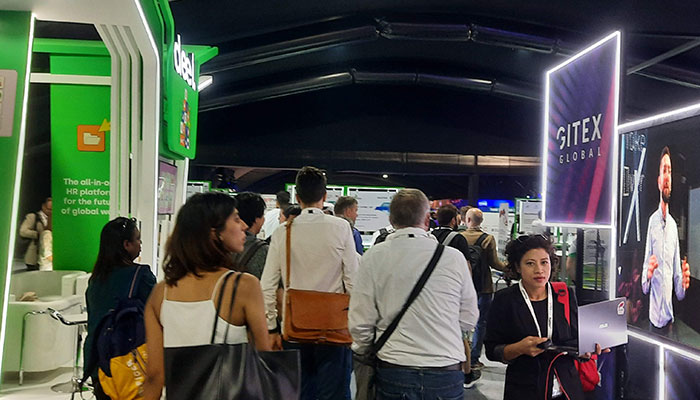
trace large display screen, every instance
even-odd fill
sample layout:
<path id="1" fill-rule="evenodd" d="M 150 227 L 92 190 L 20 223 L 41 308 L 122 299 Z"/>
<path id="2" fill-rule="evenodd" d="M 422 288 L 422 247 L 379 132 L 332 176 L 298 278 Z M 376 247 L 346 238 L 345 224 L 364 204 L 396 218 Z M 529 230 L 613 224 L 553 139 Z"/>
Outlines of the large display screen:
<path id="1" fill-rule="evenodd" d="M 546 225 L 604 227 L 612 226 L 612 207 L 615 189 L 615 156 L 616 152 L 620 54 L 620 35 L 616 32 L 547 72 L 546 81 L 543 163 L 543 219 Z"/>
<path id="2" fill-rule="evenodd" d="M 700 306 L 700 213 L 700 159 L 694 157 L 700 150 L 700 115 L 624 133 L 620 137 L 620 180 L 618 226 L 618 277 L 617 294 L 628 298 L 629 323 L 648 331 L 700 349 L 700 315 L 697 311 Z"/>

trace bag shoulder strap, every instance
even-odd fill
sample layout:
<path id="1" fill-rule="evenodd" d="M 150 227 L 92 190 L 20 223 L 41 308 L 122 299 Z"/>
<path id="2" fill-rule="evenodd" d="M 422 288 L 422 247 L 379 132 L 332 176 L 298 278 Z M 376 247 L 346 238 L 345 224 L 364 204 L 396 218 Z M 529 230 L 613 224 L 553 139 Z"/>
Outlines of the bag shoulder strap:
<path id="1" fill-rule="evenodd" d="M 449 233 L 441 243 L 446 246 L 449 246 L 452 241 L 459 233 L 460 232 L 454 231 L 453 231 Z"/>
<path id="2" fill-rule="evenodd" d="M 229 319 L 231 319 L 233 314 L 234 307 L 234 303 L 236 295 L 240 280 L 243 274 L 244 273 L 239 273 L 235 279 L 231 297 L 230 307 L 229 314 Z M 223 339 L 223 340 L 225 344 L 228 337 L 228 332 L 231 325 L 231 323 L 227 323 L 226 326 Z M 218 314 L 216 319 L 218 320 Z"/>
<path id="3" fill-rule="evenodd" d="M 292 224 L 294 219 L 292 219 L 287 221 L 286 230 L 286 267 L 285 290 L 290 288 L 290 275 L 291 253 L 291 232 Z"/>
<path id="4" fill-rule="evenodd" d="M 445 246 L 439 243 L 436 249 L 426 268 L 413 288 L 401 310 L 373 346 L 371 353 L 376 354 L 388 340 L 395 330 L 403 316 L 422 290 L 428 279 L 434 270 L 444 250 Z"/>
<path id="5" fill-rule="evenodd" d="M 481 247 L 481 245 L 485 240 L 488 236 L 488 234 L 486 233 L 482 233 L 475 243 L 475 246 L 477 246 Z"/>
<path id="6" fill-rule="evenodd" d="M 211 344 L 214 344 L 216 330 L 220 313 L 223 296 L 225 289 L 227 283 L 232 274 L 230 273 L 224 273 L 225 276 L 220 288 L 219 293 L 218 299 L 216 307 L 216 313 L 215 315 L 211 338 Z M 237 279 L 240 279 L 241 274 L 239 274 Z"/>
<path id="7" fill-rule="evenodd" d="M 139 280 L 139 273 L 141 269 L 143 266 L 139 264 L 133 276 L 128 296 L 129 299 L 132 298 L 135 287 L 136 287 Z"/>
<path id="8" fill-rule="evenodd" d="M 256 239 L 253 243 L 241 256 L 239 261 L 240 267 L 247 269 L 247 264 L 257 252 L 263 245 L 268 244 L 264 240 Z"/>
<path id="9" fill-rule="evenodd" d="M 560 303 L 563 304 L 564 308 L 565 316 L 567 321 L 570 325 L 570 314 L 569 295 L 569 291 L 567 286 L 565 282 L 551 282 L 552 287 L 557 294 L 557 298 Z"/>

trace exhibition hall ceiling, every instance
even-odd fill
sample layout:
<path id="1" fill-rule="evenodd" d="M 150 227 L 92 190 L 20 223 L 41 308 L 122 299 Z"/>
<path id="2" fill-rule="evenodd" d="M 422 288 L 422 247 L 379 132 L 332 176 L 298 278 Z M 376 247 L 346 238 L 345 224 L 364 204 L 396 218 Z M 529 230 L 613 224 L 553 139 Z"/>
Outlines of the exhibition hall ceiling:
<path id="1" fill-rule="evenodd" d="M 656 1 L 597 1 L 555 2 L 540 0 L 517 3 L 510 1 L 388 1 L 306 0 L 284 3 L 275 1 L 233 2 L 210 0 L 182 0 L 170 3 L 183 41 L 218 45 L 221 54 L 203 68 L 203 74 L 213 75 L 214 84 L 202 93 L 200 124 L 202 135 L 196 164 L 222 164 L 222 157 L 232 157 L 232 164 L 265 167 L 294 167 L 308 162 L 321 151 L 342 151 L 539 156 L 544 72 L 577 50 L 615 30 L 623 30 L 624 65 L 631 71 L 623 77 L 621 120 L 625 121 L 700 99 L 700 27 L 696 17 L 700 12 L 700 3 L 688 1 L 669 4 Z M 333 157 L 320 157 L 328 169 L 379 170 L 359 160 L 354 166 Z M 411 169 L 399 162 L 386 162 L 385 171 L 404 172 Z M 673 50 L 677 50 L 656 63 L 646 61 Z M 500 172 L 510 174 L 514 169 L 506 167 Z"/>
<path id="2" fill-rule="evenodd" d="M 481 173 L 481 185 L 499 184 L 498 177 L 516 175 L 514 186 L 526 186 L 525 192 L 536 190 L 538 170 L 531 162 L 478 163 L 463 161 L 473 155 L 539 156 L 543 113 L 542 103 L 544 71 L 617 28 L 623 30 L 623 71 L 620 116 L 622 122 L 700 100 L 700 25 L 697 21 L 700 5 L 696 0 L 668 3 L 656 1 L 528 1 L 384 0 L 268 1 L 178 0 L 170 3 L 182 43 L 217 45 L 221 54 L 202 68 L 202 74 L 213 76 L 213 85 L 201 92 L 198 154 L 192 165 L 204 167 L 222 165 L 285 169 L 313 163 L 339 174 L 390 173 L 396 176 L 446 173 L 450 176 Z M 454 155 L 450 158 L 430 158 L 429 154 Z M 436 178 L 435 186 L 451 184 Z"/>

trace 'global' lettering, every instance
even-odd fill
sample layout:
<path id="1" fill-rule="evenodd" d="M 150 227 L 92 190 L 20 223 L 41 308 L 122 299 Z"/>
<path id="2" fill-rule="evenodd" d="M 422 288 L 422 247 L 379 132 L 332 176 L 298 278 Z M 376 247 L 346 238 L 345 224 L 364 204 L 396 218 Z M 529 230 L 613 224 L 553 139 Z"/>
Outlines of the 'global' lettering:
<path id="1" fill-rule="evenodd" d="M 195 62 L 194 53 L 192 53 L 188 56 L 186 52 L 182 48 L 180 35 L 177 33 L 177 39 L 174 44 L 173 56 L 174 60 L 174 66 L 176 71 L 183 79 L 190 86 L 195 90 L 197 90 L 194 74 L 195 72 Z"/>

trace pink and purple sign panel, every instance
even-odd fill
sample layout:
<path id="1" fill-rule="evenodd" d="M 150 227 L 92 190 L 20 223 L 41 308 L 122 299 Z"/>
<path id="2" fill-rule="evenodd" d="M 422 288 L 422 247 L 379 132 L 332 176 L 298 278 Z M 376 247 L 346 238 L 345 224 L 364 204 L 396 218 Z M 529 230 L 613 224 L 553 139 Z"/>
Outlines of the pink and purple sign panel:
<path id="1" fill-rule="evenodd" d="M 573 57 L 547 73 L 547 83 L 544 162 L 543 171 L 544 216 L 545 223 L 553 225 L 608 226 L 612 225 L 612 208 L 615 179 L 615 148 L 617 141 L 617 118 L 619 75 L 619 33 L 615 33 Z"/>

